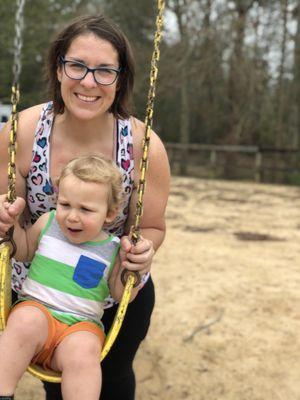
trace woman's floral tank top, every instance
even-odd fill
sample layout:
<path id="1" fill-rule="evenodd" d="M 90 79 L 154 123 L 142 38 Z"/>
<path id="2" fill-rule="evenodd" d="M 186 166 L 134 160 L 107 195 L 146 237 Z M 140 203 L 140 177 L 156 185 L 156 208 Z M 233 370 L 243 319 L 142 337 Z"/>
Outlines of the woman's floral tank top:
<path id="1" fill-rule="evenodd" d="M 51 181 L 49 173 L 50 153 L 50 140 L 54 115 L 52 102 L 48 102 L 43 108 L 37 126 L 33 146 L 31 166 L 26 182 L 27 192 L 27 202 L 30 213 L 30 220 L 27 224 L 32 224 L 44 213 L 56 208 L 57 194 Z M 123 177 L 123 187 L 125 200 L 124 207 L 118 215 L 113 224 L 109 225 L 106 230 L 116 236 L 122 237 L 124 230 L 124 226 L 128 216 L 130 199 L 133 189 L 134 181 L 133 176 L 134 170 L 133 147 L 131 127 L 130 120 L 122 120 L 118 119 L 117 124 L 115 143 L 115 161 L 122 173 Z M 12 281 L 12 289 L 18 292 L 20 291 L 30 265 L 29 263 L 23 263 L 13 260 Z"/>

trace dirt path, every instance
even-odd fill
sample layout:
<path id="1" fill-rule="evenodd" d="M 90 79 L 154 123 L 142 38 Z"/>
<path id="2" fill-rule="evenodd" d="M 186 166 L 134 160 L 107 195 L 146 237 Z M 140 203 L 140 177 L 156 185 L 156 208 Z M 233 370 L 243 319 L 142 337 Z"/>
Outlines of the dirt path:
<path id="1" fill-rule="evenodd" d="M 300 400 L 300 394 L 300 204 L 300 189 L 290 187 L 200 180 L 188 178 L 173 178 L 172 190 L 167 214 L 168 232 L 164 247 L 158 252 L 153 271 L 157 296 L 150 332 L 137 357 L 135 366 L 137 375 L 137 400 Z M 20 384 L 16 396 L 17 400 L 43 400 L 41 383 L 26 374 Z"/>

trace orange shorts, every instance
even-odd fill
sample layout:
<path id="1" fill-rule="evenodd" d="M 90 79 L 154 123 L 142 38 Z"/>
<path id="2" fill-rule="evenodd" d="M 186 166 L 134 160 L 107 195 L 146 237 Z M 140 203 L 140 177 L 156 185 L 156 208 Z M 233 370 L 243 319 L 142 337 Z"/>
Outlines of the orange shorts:
<path id="1" fill-rule="evenodd" d="M 19 303 L 13 308 L 11 312 L 17 309 L 22 307 L 31 306 L 36 307 L 42 311 L 46 317 L 48 321 L 48 336 L 46 341 L 43 347 L 38 354 L 36 354 L 32 360 L 32 363 L 42 365 L 44 369 L 51 369 L 51 362 L 53 354 L 56 348 L 62 341 L 65 337 L 75 332 L 82 331 L 87 331 L 95 334 L 99 339 L 102 347 L 105 340 L 105 335 L 102 329 L 94 323 L 89 321 L 76 323 L 70 326 L 54 318 L 48 309 L 43 305 L 35 301 L 26 300 Z"/>

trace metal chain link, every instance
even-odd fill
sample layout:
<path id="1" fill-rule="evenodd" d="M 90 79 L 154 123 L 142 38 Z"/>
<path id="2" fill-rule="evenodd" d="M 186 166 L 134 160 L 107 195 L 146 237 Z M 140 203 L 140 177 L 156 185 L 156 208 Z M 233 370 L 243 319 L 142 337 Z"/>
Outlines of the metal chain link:
<path id="1" fill-rule="evenodd" d="M 150 136 L 153 123 L 154 103 L 156 87 L 156 83 L 158 74 L 158 63 L 160 56 L 160 52 L 159 48 L 162 36 L 163 22 L 163 14 L 165 6 L 165 0 L 158 0 L 157 2 L 158 14 L 156 20 L 156 30 L 154 40 L 154 48 L 151 61 L 150 80 L 150 87 L 149 87 L 145 121 L 145 131 L 143 141 L 143 145 L 142 156 L 140 166 L 140 170 L 141 174 L 138 185 L 137 192 L 138 199 L 136 205 L 135 221 L 132 230 L 132 240 L 134 244 L 139 240 L 140 232 L 140 223 L 143 212 L 143 196 L 145 191 L 146 181 L 146 173 L 148 166 L 148 157 L 150 141 Z"/>
<path id="2" fill-rule="evenodd" d="M 24 25 L 24 12 L 25 0 L 17 0 L 17 9 L 15 19 L 15 27 L 14 50 L 14 60 L 13 69 L 14 85 L 18 84 L 21 71 L 21 53 L 23 42 L 23 34 L 22 36 Z"/>
<path id="3" fill-rule="evenodd" d="M 137 199 L 134 224 L 131 229 L 132 243 L 135 245 L 138 241 L 140 237 L 140 224 L 143 211 L 143 197 L 146 185 L 146 173 L 148 166 L 148 159 L 150 140 L 150 136 L 153 123 L 154 103 L 157 77 L 158 75 L 158 63 L 160 56 L 160 52 L 159 48 L 162 36 L 163 22 L 163 16 L 165 5 L 165 0 L 158 0 L 157 5 L 158 13 L 156 19 L 156 30 L 154 38 L 154 49 L 152 54 L 150 76 L 150 83 L 146 108 L 145 129 L 143 141 L 142 154 L 140 165 L 140 177 L 137 190 Z M 121 279 L 124 287 L 129 276 L 133 276 L 134 280 L 135 280 L 134 287 L 138 286 L 141 280 L 140 273 L 124 269 L 121 275 Z"/>
<path id="4" fill-rule="evenodd" d="M 22 37 L 23 27 L 23 20 L 25 0 L 17 0 L 17 8 L 15 20 L 14 58 L 13 67 L 13 81 L 11 91 L 11 97 L 12 111 L 10 119 L 11 123 L 9 138 L 9 147 L 8 152 L 9 152 L 8 175 L 8 187 L 7 198 L 8 202 L 13 203 L 16 198 L 16 161 L 17 139 L 18 111 L 17 109 L 20 97 L 19 90 L 19 79 L 21 71 L 21 53 L 23 42 Z M 16 253 L 16 246 L 13 237 L 13 227 L 11 227 L 1 242 L 11 242 L 12 246 L 12 250 L 11 257 Z"/>
<path id="5" fill-rule="evenodd" d="M 18 120 L 18 113 L 17 108 L 20 96 L 19 91 L 19 79 L 21 71 L 21 53 L 23 42 L 22 35 L 24 24 L 23 20 L 25 0 L 17 0 L 17 9 L 15 19 L 15 28 L 14 51 L 13 76 L 13 80 L 11 96 L 12 111 L 11 116 L 11 126 L 9 140 L 9 153 L 8 176 L 8 192 L 7 197 L 9 202 L 12 203 L 16 198 L 16 163 L 15 165 L 16 157 L 16 149 L 17 145 L 16 140 Z"/>

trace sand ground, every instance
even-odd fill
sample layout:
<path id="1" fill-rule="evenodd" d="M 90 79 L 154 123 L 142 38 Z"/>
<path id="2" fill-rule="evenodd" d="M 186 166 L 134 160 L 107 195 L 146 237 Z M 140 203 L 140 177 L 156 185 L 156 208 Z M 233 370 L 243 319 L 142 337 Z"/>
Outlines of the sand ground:
<path id="1" fill-rule="evenodd" d="M 168 232 L 164 245 L 157 254 L 153 268 L 153 276 L 156 287 L 156 305 L 149 334 L 138 354 L 135 364 L 137 379 L 137 400 L 300 400 L 300 188 L 260 184 L 215 181 L 174 177 L 167 213 Z M 26 374 L 19 384 L 15 398 L 19 400 L 40 400 L 44 398 L 40 382 Z"/>

